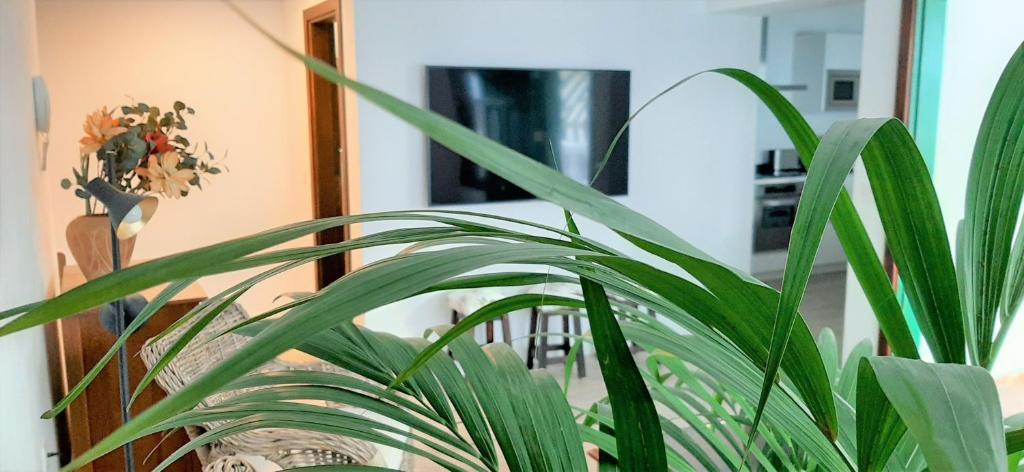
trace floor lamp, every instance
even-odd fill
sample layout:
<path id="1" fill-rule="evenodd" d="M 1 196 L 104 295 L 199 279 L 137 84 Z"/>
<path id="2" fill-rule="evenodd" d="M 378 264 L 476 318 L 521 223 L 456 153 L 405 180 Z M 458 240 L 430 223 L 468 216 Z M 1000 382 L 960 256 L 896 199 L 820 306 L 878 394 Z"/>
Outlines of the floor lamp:
<path id="1" fill-rule="evenodd" d="M 107 182 L 97 176 L 84 187 L 88 192 L 106 207 L 111 223 L 111 242 L 112 268 L 114 272 L 121 270 L 120 240 L 134 237 L 151 218 L 157 206 L 157 198 L 150 196 L 144 196 L 121 191 L 114 186 L 113 159 L 108 159 L 107 168 L 107 175 L 111 182 Z M 118 358 L 120 403 L 123 422 L 127 423 L 130 418 L 128 404 L 129 394 L 129 383 L 127 343 L 123 343 L 119 349 Z M 113 317 L 114 335 L 120 337 L 126 328 L 126 315 L 124 299 L 119 299 L 110 304 Z M 132 442 L 127 442 L 124 447 L 125 461 L 125 471 L 135 472 Z"/>

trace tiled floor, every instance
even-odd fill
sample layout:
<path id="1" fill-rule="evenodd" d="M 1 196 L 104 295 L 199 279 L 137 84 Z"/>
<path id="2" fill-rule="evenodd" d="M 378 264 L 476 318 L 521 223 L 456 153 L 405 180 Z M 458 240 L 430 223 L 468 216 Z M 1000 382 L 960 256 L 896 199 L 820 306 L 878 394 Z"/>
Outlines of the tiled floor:
<path id="1" fill-rule="evenodd" d="M 821 329 L 826 327 L 831 328 L 838 340 L 842 341 L 843 327 L 843 315 L 845 299 L 846 272 L 844 271 L 819 274 L 815 274 L 810 278 L 800 310 L 812 333 L 817 336 Z M 782 279 L 765 280 L 765 283 L 777 289 L 781 288 Z"/>

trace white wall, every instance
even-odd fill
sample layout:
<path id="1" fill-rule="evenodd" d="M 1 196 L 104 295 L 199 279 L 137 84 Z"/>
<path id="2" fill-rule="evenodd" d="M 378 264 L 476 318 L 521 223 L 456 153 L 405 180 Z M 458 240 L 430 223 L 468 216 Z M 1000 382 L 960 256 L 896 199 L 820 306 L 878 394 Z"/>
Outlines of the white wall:
<path id="1" fill-rule="evenodd" d="M 1024 17 L 1024 3 L 1012 0 L 992 0 L 984 2 L 948 2 L 943 71 L 941 85 L 935 171 L 934 181 L 949 234 L 954 235 L 957 224 L 963 215 L 967 175 L 977 132 L 991 93 L 1008 59 L 1024 39 L 1024 30 L 1020 26 L 1020 19 Z M 1024 344 L 1018 341 L 1024 337 L 1024 323 L 1017 320 L 994 369 L 996 375 L 1024 371 Z"/>
<path id="2" fill-rule="evenodd" d="M 812 8 L 827 7 L 853 3 L 860 3 L 862 0 L 714 0 L 708 4 L 709 11 L 723 13 L 753 15 L 763 16 L 783 12 L 802 10 Z"/>
<path id="3" fill-rule="evenodd" d="M 41 161 L 37 153 L 31 77 L 37 73 L 35 7 L 34 0 L 8 0 L 0 3 L 0 160 L 4 169 L 0 174 L 0 302 L 1 310 L 42 299 L 48 294 L 53 260 L 49 246 L 49 231 L 42 210 L 46 205 L 46 196 L 42 189 Z M 45 345 L 42 329 L 37 328 L 0 339 L 0 431 L 0 471 L 47 471 L 56 461 L 46 461 L 46 451 L 56 451 L 53 422 L 39 419 L 39 415 L 51 406 Z"/>
<path id="4" fill-rule="evenodd" d="M 631 105 L 633 109 L 675 81 L 703 69 L 726 66 L 754 69 L 758 59 L 759 25 L 758 18 L 706 14 L 703 2 L 547 1 L 489 2 L 435 1 L 423 2 L 374 0 L 356 3 L 357 62 L 360 79 L 419 106 L 425 106 L 425 69 L 426 65 L 625 69 L 631 71 Z M 745 270 L 749 268 L 755 102 L 748 92 L 724 79 L 707 77 L 694 81 L 658 103 L 635 122 L 630 135 L 630 193 L 620 201 L 648 215 L 716 257 Z M 365 212 L 426 207 L 428 203 L 428 167 L 427 140 L 417 131 L 367 103 L 360 104 L 363 208 Z M 424 327 L 448 321 L 443 296 L 426 296 L 379 310 L 367 317 L 367 326 L 418 336 Z M 561 227 L 564 223 L 560 211 L 545 203 L 532 201 L 446 207 L 498 213 Z M 526 316 L 517 316 L 514 336 L 526 335 Z M 583 231 L 611 241 L 616 238 L 587 224 Z M 367 263 L 392 253 L 388 250 L 367 250 Z"/>
<path id="5" fill-rule="evenodd" d="M 175 100 L 182 100 L 197 110 L 186 136 L 193 142 L 206 141 L 219 158 L 226 153 L 228 172 L 210 177 L 203 189 L 179 200 L 162 199 L 154 218 L 138 237 L 134 260 L 150 259 L 312 218 L 304 67 L 299 62 L 281 52 L 221 2 L 198 0 L 158 0 L 138 2 L 100 0 L 84 2 L 44 1 L 39 3 L 41 71 L 50 79 L 53 102 L 50 168 L 45 177 L 45 188 L 51 195 L 56 250 L 67 252 L 63 231 L 69 221 L 82 213 L 82 201 L 57 185 L 78 162 L 78 143 L 85 114 L 103 105 L 115 107 L 132 99 L 167 108 Z M 245 1 L 235 2 L 273 33 L 302 48 L 302 11 L 283 1 Z M 269 307 L 276 294 L 314 289 L 312 265 L 290 271 L 254 288 L 240 300 L 252 314 Z M 98 36 L 97 25 L 136 24 L 148 18 L 164 26 L 122 39 Z M 211 296 L 241 280 L 247 273 L 209 277 L 200 283 Z M 301 244 L 312 244 L 312 237 L 302 239 Z"/>
<path id="6" fill-rule="evenodd" d="M 860 96 L 858 107 L 858 117 L 888 117 L 894 114 L 900 23 L 900 3 L 888 0 L 865 0 L 864 13 Z M 842 347 L 844 358 L 860 340 L 867 339 L 877 343 L 878 333 L 878 323 L 862 289 L 852 270 L 848 267 L 847 274 Z M 884 249 L 884 237 L 871 190 L 862 162 L 858 160 L 855 165 L 850 192 L 855 205 L 881 259 Z"/>

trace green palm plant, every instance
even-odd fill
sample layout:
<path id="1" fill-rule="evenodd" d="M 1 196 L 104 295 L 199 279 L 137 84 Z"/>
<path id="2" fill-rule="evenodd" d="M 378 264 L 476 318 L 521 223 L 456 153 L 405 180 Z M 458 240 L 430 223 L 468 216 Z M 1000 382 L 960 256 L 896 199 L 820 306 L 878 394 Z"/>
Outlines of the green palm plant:
<path id="1" fill-rule="evenodd" d="M 648 352 L 646 377 L 655 399 L 667 413 L 662 419 L 663 432 L 672 440 L 669 446 L 706 470 L 738 469 L 750 438 L 759 393 L 757 372 L 752 370 L 745 375 L 723 375 L 723 359 L 738 353 L 724 354 L 723 349 L 698 343 L 685 350 L 678 347 L 692 339 L 647 320 L 630 320 L 625 322 L 624 330 L 629 338 L 639 343 Z M 869 341 L 864 340 L 852 349 L 845 362 L 841 362 L 837 343 L 833 332 L 826 327 L 816 339 L 833 389 L 840 426 L 836 449 L 824 448 L 808 423 L 795 428 L 792 423 L 781 421 L 773 409 L 788 407 L 774 398 L 769 400 L 764 425 L 756 434 L 756 446 L 750 450 L 748 466 L 757 470 L 803 470 L 816 471 L 833 470 L 842 460 L 840 455 L 856 455 L 855 409 L 859 363 L 873 354 L 873 347 Z M 887 470 L 924 471 L 925 465 L 916 443 L 908 435 L 889 459 Z M 590 413 L 597 408 L 593 407 L 587 413 L 588 419 L 609 422 L 608 418 L 597 417 Z M 790 415 L 797 404 L 788 405 Z"/>
<path id="2" fill-rule="evenodd" d="M 687 424 L 691 438 L 702 441 L 717 456 L 717 460 L 733 469 L 738 468 L 737 459 L 744 454 L 743 447 L 749 442 L 750 430 L 754 420 L 757 397 L 749 397 L 721 382 L 714 371 L 705 371 L 677 356 L 663 350 L 654 350 L 647 360 L 650 382 L 655 382 L 656 398 Z M 870 342 L 864 342 L 855 347 L 844 364 L 839 362 L 838 348 L 833 333 L 826 328 L 818 337 L 818 344 L 835 396 L 840 424 L 840 432 L 837 442 L 846 451 L 855 450 L 850 421 L 853 416 L 858 364 L 860 359 L 873 353 Z M 764 470 L 830 470 L 827 462 L 819 462 L 815 448 L 804 449 L 805 439 L 789 434 L 789 430 L 773 421 L 767 421 L 758 434 L 758 446 L 750 450 L 751 465 Z M 643 336 L 646 342 L 657 342 L 655 337 Z"/>
<path id="3" fill-rule="evenodd" d="M 652 220 L 594 190 L 452 122 L 341 75 L 330 66 L 289 50 L 319 76 L 352 90 L 465 157 L 566 211 L 566 230 L 494 215 L 428 210 L 347 216 L 294 224 L 145 263 L 93 281 L 52 300 L 0 312 L 0 336 L 47 323 L 162 283 L 172 283 L 128 328 L 119 345 L 176 292 L 199 277 L 254 268 L 265 270 L 204 302 L 167 331 L 194 322 L 138 388 L 143 390 L 164 365 L 235 299 L 263 280 L 326 256 L 369 247 L 413 244 L 413 248 L 359 269 L 309 297 L 297 299 L 231 329 L 254 334 L 248 345 L 177 393 L 149 408 L 67 466 L 71 471 L 137 437 L 214 417 L 231 421 L 216 435 L 263 425 L 356 434 L 357 427 L 382 432 L 385 428 L 335 413 L 291 405 L 288 399 L 311 395 L 349 395 L 358 391 L 380 401 L 430 448 L 412 450 L 453 470 L 494 470 L 499 457 L 516 470 L 580 470 L 580 440 L 599 445 L 610 467 L 648 471 L 692 469 L 686 456 L 665 442 L 664 421 L 654 406 L 664 384 L 636 366 L 625 341 L 630 338 L 715 373 L 733 400 L 744 399 L 750 430 L 719 457 L 730 468 L 742 468 L 750 456 L 764 468 L 788 457 L 793 466 L 813 463 L 824 470 L 880 470 L 913 441 L 931 469 L 1005 470 L 1008 456 L 1023 449 L 1022 429 L 1005 430 L 989 368 L 1024 293 L 1024 243 L 1013 241 L 1024 182 L 1024 144 L 1018 144 L 1024 121 L 1024 49 L 1014 55 L 995 91 L 981 131 L 968 186 L 968 207 L 955 270 L 934 189 L 919 152 L 903 125 L 894 120 L 861 120 L 837 123 L 821 140 L 787 99 L 754 75 L 735 69 L 711 70 L 751 90 L 775 115 L 810 166 L 781 293 L 714 259 Z M 548 377 L 513 367 L 509 351 L 492 347 L 490 362 L 458 335 L 471 326 L 514 309 L 545 305 L 586 308 L 610 407 L 592 412 L 599 429 L 568 427 L 565 403 Z M 811 332 L 797 312 L 821 234 L 830 218 L 897 358 L 863 357 L 857 364 L 856 405 L 845 405 Z M 545 280 L 580 284 L 583 300 L 543 295 L 519 295 L 485 306 L 428 346 L 352 329 L 350 321 L 363 312 L 425 292 L 483 286 L 534 284 Z M 889 244 L 926 342 L 940 365 L 921 361 L 904 315 L 842 182 L 857 156 L 863 156 Z M 254 368 L 291 348 L 303 349 L 370 379 L 356 387 L 336 378 L 246 376 Z M 372 234 L 338 244 L 265 252 L 269 248 L 328 228 L 385 219 L 420 225 Z M 654 267 L 580 234 L 572 220 L 575 214 L 609 227 L 630 243 L 673 265 L 677 273 Z M 221 389 L 265 386 L 243 403 L 192 411 L 203 399 Z M 656 311 L 666 322 L 647 319 L 608 299 L 610 294 Z M 525 264 L 539 270 L 481 275 L 466 274 L 497 264 Z M 101 368 L 102 363 L 46 416 L 68 407 Z M 325 336 L 336 336 L 333 353 L 309 347 Z M 523 404 L 544 406 L 551 416 L 522 416 Z M 468 431 L 456 432 L 451 406 Z M 784 431 L 793 447 L 782 448 L 778 432 Z M 435 355 L 447 346 L 456 360 Z M 798 449 L 799 462 L 784 452 Z M 481 383 L 485 374 L 501 380 Z M 763 417 L 768 435 L 757 429 Z"/>
<path id="4" fill-rule="evenodd" d="M 613 444 L 615 439 L 599 432 L 578 427 L 556 381 L 547 371 L 528 371 L 520 359 L 506 344 L 494 344 L 481 348 L 470 336 L 462 336 L 451 344 L 452 356 L 435 356 L 407 382 L 392 389 L 388 387 L 426 343 L 423 339 L 405 340 L 387 334 L 361 329 L 348 321 L 316 335 L 297 348 L 358 375 L 296 370 L 247 375 L 228 384 L 223 390 L 246 390 L 230 400 L 180 414 L 151 428 L 155 432 L 171 428 L 214 422 L 223 423 L 190 442 L 160 464 L 158 470 L 195 449 L 230 434 L 267 427 L 294 428 L 347 436 L 399 449 L 429 460 L 449 470 L 496 471 L 502 462 L 515 470 L 586 470 L 581 433 L 595 442 Z M 374 414 L 358 414 L 325 406 L 299 403 L 295 400 L 311 400 L 342 403 Z M 236 331 L 254 335 L 271 326 L 263 321 Z"/>

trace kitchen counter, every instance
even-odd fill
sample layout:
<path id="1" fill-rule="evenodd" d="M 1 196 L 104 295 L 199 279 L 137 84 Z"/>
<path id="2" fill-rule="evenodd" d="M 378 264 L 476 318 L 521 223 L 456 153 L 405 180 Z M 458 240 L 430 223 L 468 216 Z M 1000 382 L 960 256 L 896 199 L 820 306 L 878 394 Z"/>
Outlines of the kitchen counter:
<path id="1" fill-rule="evenodd" d="M 803 183 L 806 179 L 806 174 L 798 174 L 796 175 L 775 176 L 755 175 L 754 181 L 754 185 L 775 185 L 797 183 Z"/>

